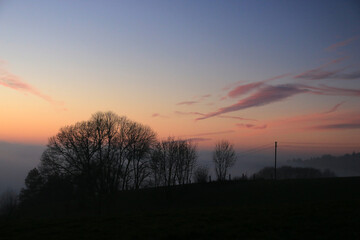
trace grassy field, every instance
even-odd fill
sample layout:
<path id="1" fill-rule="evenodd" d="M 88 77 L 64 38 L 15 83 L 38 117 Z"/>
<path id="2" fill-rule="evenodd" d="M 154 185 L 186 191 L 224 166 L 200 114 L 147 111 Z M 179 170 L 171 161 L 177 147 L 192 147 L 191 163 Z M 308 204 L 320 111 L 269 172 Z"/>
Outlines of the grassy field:
<path id="1" fill-rule="evenodd" d="M 64 214 L 54 208 L 43 206 L 43 214 L 36 217 L 19 217 L 0 221 L 0 239 L 156 239 L 305 239 L 360 239 L 360 178 L 333 178 L 331 179 L 296 180 L 266 181 L 242 181 L 221 183 L 197 184 L 167 188 L 148 189 L 122 192 L 113 198 L 105 200 L 99 206 L 82 213 Z"/>

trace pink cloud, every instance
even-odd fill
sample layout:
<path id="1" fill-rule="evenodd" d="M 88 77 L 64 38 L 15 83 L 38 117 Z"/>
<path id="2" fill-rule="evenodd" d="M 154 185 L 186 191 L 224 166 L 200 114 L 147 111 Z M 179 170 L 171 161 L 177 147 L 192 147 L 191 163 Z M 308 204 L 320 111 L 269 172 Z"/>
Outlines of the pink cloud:
<path id="1" fill-rule="evenodd" d="M 334 76 L 333 78 L 340 79 L 352 80 L 353 79 L 359 79 L 360 77 L 360 71 L 354 71 L 356 72 L 346 73 L 340 73 Z"/>
<path id="2" fill-rule="evenodd" d="M 336 111 L 337 111 L 338 108 L 346 102 L 342 102 L 340 103 L 339 103 L 334 106 L 329 110 L 323 113 L 326 114 L 332 113 Z"/>
<path id="3" fill-rule="evenodd" d="M 276 128 L 295 129 L 299 131 L 329 130 L 352 129 L 356 129 L 360 122 L 360 111 L 350 112 L 336 112 L 337 108 L 343 103 L 339 103 L 334 106 L 330 111 L 319 113 L 315 113 L 295 116 L 287 118 L 274 120 L 267 123 Z"/>
<path id="4" fill-rule="evenodd" d="M 311 123 L 317 121 L 329 121 L 338 119 L 336 117 L 336 116 L 329 117 L 329 114 L 323 113 L 311 113 L 313 114 L 308 114 L 295 116 L 281 119 L 274 120 L 269 123 L 273 126 L 282 126 L 287 127 L 292 125 L 293 124 L 300 125 L 304 123 Z"/>
<path id="5" fill-rule="evenodd" d="M 342 73 L 345 68 L 330 71 L 326 71 L 319 68 L 317 69 L 313 69 L 293 77 L 298 79 L 300 78 L 310 80 L 335 79 L 346 80 L 360 79 L 360 71 L 358 71 L 347 73 Z"/>
<path id="6" fill-rule="evenodd" d="M 334 87 L 329 86 L 325 85 L 321 85 L 317 87 L 310 86 L 304 85 L 298 85 L 300 86 L 312 93 L 320 95 L 325 95 L 344 96 L 360 96 L 360 89 L 350 89 Z"/>
<path id="7" fill-rule="evenodd" d="M 229 84 L 222 88 L 223 91 L 226 91 L 234 87 L 235 86 L 239 85 L 238 84 L 242 83 L 242 81 L 239 81 Z"/>
<path id="8" fill-rule="evenodd" d="M 213 95 L 209 94 L 204 94 L 206 95 L 201 96 L 202 99 L 211 97 Z"/>
<path id="9" fill-rule="evenodd" d="M 224 134 L 233 133 L 236 131 L 232 130 L 228 130 L 224 131 L 212 132 L 201 133 L 190 135 L 193 136 L 202 136 L 215 135 L 219 135 Z"/>
<path id="10" fill-rule="evenodd" d="M 336 50 L 338 48 L 343 47 L 360 38 L 358 37 L 360 36 L 356 36 L 351 38 L 350 38 L 343 41 L 339 42 L 336 43 L 331 45 L 324 50 L 328 50 L 326 51 Z"/>
<path id="11" fill-rule="evenodd" d="M 334 78 L 340 72 L 344 70 L 345 69 L 341 69 L 330 71 L 325 71 L 321 69 L 313 69 L 306 72 L 300 74 L 294 77 L 295 78 L 299 78 L 311 80 L 319 80 L 329 78 Z"/>
<path id="12" fill-rule="evenodd" d="M 170 118 L 168 116 L 162 115 L 158 113 L 154 113 L 153 115 L 152 113 L 152 117 L 157 118 L 155 117 L 164 118 Z"/>
<path id="13" fill-rule="evenodd" d="M 232 119 L 248 121 L 257 121 L 256 119 L 252 119 L 240 117 L 235 116 L 221 115 L 216 116 L 219 118 L 228 119 Z M 192 115 L 205 116 L 205 114 L 198 112 L 187 112 L 175 111 L 176 114 L 183 115 Z"/>
<path id="14" fill-rule="evenodd" d="M 195 120 L 201 120 L 221 115 L 226 113 L 231 112 L 242 110 L 249 108 L 263 106 L 272 103 L 285 100 L 286 99 L 297 94 L 308 93 L 320 95 L 348 96 L 360 96 L 360 89 L 350 89 L 327 86 L 328 85 L 321 85 L 316 87 L 307 85 L 291 84 L 282 84 L 284 85 L 272 86 L 266 86 L 261 87 L 258 91 L 251 95 L 243 99 L 232 105 L 226 107 L 220 108 L 216 111 L 205 114 L 201 117 L 200 117 Z"/>
<path id="15" fill-rule="evenodd" d="M 41 98 L 46 101 L 52 104 L 57 105 L 63 105 L 63 103 L 54 100 L 49 96 L 42 93 L 32 86 L 22 81 L 21 78 L 11 73 L 10 73 L 3 69 L 0 69 L 0 85 L 18 91 L 31 94 Z"/>
<path id="16" fill-rule="evenodd" d="M 228 96 L 232 98 L 245 94 L 263 85 L 265 83 L 261 81 L 262 82 L 258 82 L 246 84 L 239 86 L 232 90 L 228 93 Z"/>
<path id="17" fill-rule="evenodd" d="M 189 112 L 175 111 L 176 114 L 183 115 L 198 115 L 202 116 L 205 114 L 198 112 Z"/>
<path id="18" fill-rule="evenodd" d="M 200 142 L 209 141 L 213 139 L 207 137 L 207 136 L 218 135 L 230 134 L 235 132 L 235 130 L 224 130 L 226 131 L 210 132 L 206 132 L 194 134 L 192 134 L 180 136 L 181 139 Z"/>
<path id="19" fill-rule="evenodd" d="M 314 126 L 309 128 L 309 130 L 338 130 L 355 129 L 360 129 L 360 123 L 348 122 L 339 122 L 341 123 L 327 124 Z"/>
<path id="20" fill-rule="evenodd" d="M 316 68 L 311 69 L 294 76 L 294 79 L 301 79 L 316 80 L 320 80 L 328 78 L 332 78 L 341 79 L 341 78 L 348 79 L 354 79 L 359 77 L 360 76 L 358 72 L 353 73 L 341 74 L 339 73 L 346 69 L 345 68 L 334 70 L 328 71 L 330 70 L 322 70 L 325 68 L 334 64 L 341 62 L 347 58 L 345 57 L 341 57 L 343 58 L 340 58 L 329 61 L 322 65 Z"/>
<path id="21" fill-rule="evenodd" d="M 222 96 L 224 97 L 220 97 L 220 101 L 226 100 L 228 97 L 226 96 Z"/>
<path id="22" fill-rule="evenodd" d="M 307 92 L 308 90 L 300 88 L 296 85 L 286 84 L 288 85 L 268 86 L 264 87 L 259 90 L 253 94 L 241 100 L 237 103 L 229 106 L 218 109 L 217 111 L 206 114 L 202 117 L 195 119 L 197 120 L 201 120 L 220 115 L 225 113 L 237 111 L 253 107 L 263 106 L 274 102 L 281 101 L 291 96 L 298 94 Z"/>
<path id="23" fill-rule="evenodd" d="M 240 117 L 233 116 L 223 115 L 218 115 L 220 116 L 216 116 L 220 118 L 231 119 L 241 120 L 248 121 L 257 121 L 256 119 L 252 119 Z"/>
<path id="24" fill-rule="evenodd" d="M 209 94 L 204 94 L 206 95 L 203 95 L 199 97 L 195 97 L 193 98 L 194 100 L 180 102 L 175 105 L 192 105 L 197 104 L 202 102 L 206 99 L 211 97 L 213 95 Z"/>
<path id="25" fill-rule="evenodd" d="M 198 101 L 182 101 L 184 102 L 180 102 L 175 105 L 192 105 L 198 103 Z"/>
<path id="26" fill-rule="evenodd" d="M 210 138 L 204 138 L 198 137 L 200 138 L 193 138 L 183 139 L 187 141 L 197 142 L 201 142 L 213 140 Z"/>
<path id="27" fill-rule="evenodd" d="M 272 81 L 283 78 L 289 75 L 290 74 L 283 74 L 278 76 L 277 76 L 261 81 L 247 84 L 241 85 L 236 87 L 228 93 L 228 97 L 232 98 L 237 97 L 241 95 L 243 95 L 257 89 L 262 86 L 267 82 Z"/>
<path id="28" fill-rule="evenodd" d="M 246 124 L 236 124 L 238 127 L 252 129 L 259 130 L 268 128 L 267 127 L 267 125 L 266 124 L 262 125 Z"/>

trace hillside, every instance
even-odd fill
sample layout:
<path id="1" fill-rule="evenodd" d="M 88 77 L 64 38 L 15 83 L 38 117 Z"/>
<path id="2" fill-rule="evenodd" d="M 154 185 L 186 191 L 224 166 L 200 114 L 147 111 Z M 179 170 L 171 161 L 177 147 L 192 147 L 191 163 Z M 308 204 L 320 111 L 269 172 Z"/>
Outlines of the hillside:
<path id="1" fill-rule="evenodd" d="M 69 205 L 60 203 L 50 206 L 43 205 L 33 208 L 34 211 L 41 210 L 41 214 L 36 217 L 29 215 L 7 220 L 2 220 L 0 230 L 4 239 L 20 239 L 24 237 L 38 239 L 65 239 L 69 237 L 95 239 L 105 238 L 112 239 L 122 238 L 129 239 L 139 238 L 162 239 L 182 239 L 186 238 L 205 239 L 218 239 L 222 238 L 233 239 L 245 238 L 258 239 L 310 239 L 334 237 L 340 239 L 355 239 L 360 237 L 359 225 L 360 221 L 360 191 L 358 187 L 360 183 L 360 178 L 331 178 L 327 179 L 297 180 L 265 181 L 238 181 L 222 183 L 196 184 L 168 188 L 146 189 L 135 191 L 125 191 L 110 199 L 104 199 L 102 203 L 81 213 L 70 209 Z"/>

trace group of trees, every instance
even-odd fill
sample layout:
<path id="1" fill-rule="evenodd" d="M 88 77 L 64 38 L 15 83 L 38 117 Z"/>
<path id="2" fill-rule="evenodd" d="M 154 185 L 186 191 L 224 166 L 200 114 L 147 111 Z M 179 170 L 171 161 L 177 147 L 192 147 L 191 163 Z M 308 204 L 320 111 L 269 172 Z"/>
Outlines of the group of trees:
<path id="1" fill-rule="evenodd" d="M 169 138 L 165 141 L 162 141 L 155 144 L 153 151 L 151 155 L 150 164 L 150 168 L 152 173 L 154 186 L 169 186 L 179 184 L 184 184 L 191 183 L 192 174 L 195 166 L 197 157 L 196 148 L 190 141 L 182 140 L 176 140 L 173 138 Z"/>
<path id="2" fill-rule="evenodd" d="M 228 173 L 229 168 L 233 166 L 235 164 L 236 158 L 235 151 L 232 145 L 227 141 L 221 141 L 216 144 L 215 149 L 213 156 L 213 160 L 215 164 L 215 171 L 217 176 L 219 180 L 223 181 L 225 180 Z"/>
<path id="3" fill-rule="evenodd" d="M 130 120 L 125 117 L 121 117 L 111 112 L 104 113 L 100 112 L 93 115 L 89 121 L 80 122 L 73 125 L 62 128 L 56 136 L 50 138 L 46 149 L 41 158 L 41 163 L 39 167 L 40 172 L 45 181 L 54 176 L 65 178 L 76 184 L 77 188 L 90 193 L 111 193 L 120 189 L 137 188 L 141 187 L 149 173 L 148 168 L 151 150 L 156 141 L 156 134 L 148 127 Z"/>
<path id="4" fill-rule="evenodd" d="M 73 194 L 96 195 L 110 194 L 120 190 L 137 189 L 147 186 L 167 186 L 190 183 L 197 166 L 197 155 L 196 146 L 190 141 L 171 138 L 158 142 L 155 132 L 149 127 L 117 115 L 111 112 L 98 112 L 87 121 L 79 122 L 73 125 L 64 127 L 54 136 L 50 138 L 46 149 L 42 155 L 40 165 L 36 168 L 30 171 L 25 181 L 26 188 L 22 190 L 20 197 L 22 200 L 31 198 L 48 188 L 54 192 L 54 188 L 69 191 Z M 225 180 L 228 169 L 235 163 L 235 152 L 231 144 L 225 140 L 216 145 L 213 159 L 215 164 L 216 173 L 219 180 Z M 207 176 L 208 172 L 203 170 Z"/>

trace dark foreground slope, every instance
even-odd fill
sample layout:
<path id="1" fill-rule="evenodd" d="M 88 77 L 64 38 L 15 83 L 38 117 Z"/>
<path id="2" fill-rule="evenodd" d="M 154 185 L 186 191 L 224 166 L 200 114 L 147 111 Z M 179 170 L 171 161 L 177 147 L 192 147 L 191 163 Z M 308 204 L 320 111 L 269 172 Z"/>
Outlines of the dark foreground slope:
<path id="1" fill-rule="evenodd" d="M 36 217 L 18 217 L 14 219 L 2 220 L 0 224 L 0 239 L 156 239 L 286 239 L 360 239 L 360 178 L 333 178 L 331 179 L 264 181 L 252 181 L 217 183 L 199 185 L 195 184 L 170 188 L 146 189 L 139 191 L 133 191 L 123 192 L 111 199 L 104 200 L 95 207 L 82 213 L 62 214 L 47 206 L 43 206 L 43 214 Z"/>

